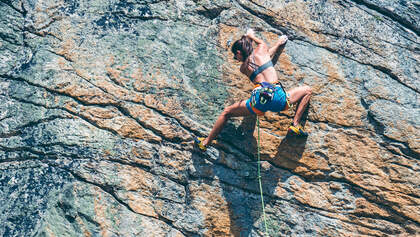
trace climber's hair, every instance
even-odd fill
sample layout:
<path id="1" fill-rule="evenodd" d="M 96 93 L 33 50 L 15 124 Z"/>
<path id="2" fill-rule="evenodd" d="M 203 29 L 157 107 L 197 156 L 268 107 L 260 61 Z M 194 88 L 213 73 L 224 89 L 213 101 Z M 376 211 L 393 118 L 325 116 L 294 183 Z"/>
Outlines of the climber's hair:
<path id="1" fill-rule="evenodd" d="M 252 53 L 253 50 L 252 41 L 248 36 L 242 36 L 241 39 L 238 40 L 233 43 L 231 50 L 234 55 L 238 49 L 239 50 L 243 56 L 245 61 L 251 53 Z"/>

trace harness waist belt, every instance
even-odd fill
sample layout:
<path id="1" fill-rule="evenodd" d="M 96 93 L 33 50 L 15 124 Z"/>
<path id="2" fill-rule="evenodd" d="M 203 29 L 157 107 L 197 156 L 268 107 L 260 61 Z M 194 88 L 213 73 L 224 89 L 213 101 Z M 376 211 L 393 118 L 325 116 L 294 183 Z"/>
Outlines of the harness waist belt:
<path id="1" fill-rule="evenodd" d="M 273 64 L 271 60 L 269 61 L 268 62 L 264 64 L 259 67 L 251 74 L 250 79 L 253 82 L 255 78 L 255 77 L 266 69 L 273 66 Z"/>

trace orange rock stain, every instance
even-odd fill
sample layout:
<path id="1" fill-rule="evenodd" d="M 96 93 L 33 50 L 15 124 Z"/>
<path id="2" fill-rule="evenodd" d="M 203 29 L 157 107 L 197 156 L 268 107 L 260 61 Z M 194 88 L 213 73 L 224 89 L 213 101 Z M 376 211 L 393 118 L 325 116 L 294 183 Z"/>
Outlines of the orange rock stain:
<path id="1" fill-rule="evenodd" d="M 132 210 L 139 214 L 145 215 L 151 217 L 158 218 L 158 213 L 156 213 L 155 209 L 156 203 L 142 196 L 141 194 L 137 193 L 128 193 L 127 196 L 128 201 L 128 205 L 132 208 Z"/>
<path id="2" fill-rule="evenodd" d="M 229 210 L 229 205 L 226 201 L 224 197 L 220 195 L 221 190 L 217 188 L 208 185 L 203 183 L 202 184 L 191 186 L 190 190 L 192 194 L 193 201 L 192 205 L 198 209 L 203 215 L 205 219 L 204 221 L 207 230 L 204 234 L 204 236 L 239 236 L 240 232 L 239 228 L 235 226 L 231 219 L 231 214 Z"/>

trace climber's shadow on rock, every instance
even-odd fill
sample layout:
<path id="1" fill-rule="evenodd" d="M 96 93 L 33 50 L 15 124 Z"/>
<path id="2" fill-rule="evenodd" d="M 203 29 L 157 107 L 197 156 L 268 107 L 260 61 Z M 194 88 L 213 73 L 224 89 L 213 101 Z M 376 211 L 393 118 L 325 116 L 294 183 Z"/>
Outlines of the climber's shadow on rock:
<path id="1" fill-rule="evenodd" d="M 189 172 L 191 177 L 195 179 L 194 185 L 207 186 L 212 193 L 209 193 L 209 209 L 220 208 L 220 212 L 218 218 L 223 218 L 227 216 L 223 225 L 217 227 L 228 231 L 217 233 L 221 236 L 233 235 L 234 236 L 250 236 L 253 230 L 255 229 L 254 224 L 259 216 L 259 211 L 261 208 L 260 196 L 255 193 L 258 188 L 258 184 L 256 178 L 256 163 L 254 158 L 250 153 L 256 150 L 256 141 L 253 135 L 256 125 L 256 116 L 249 116 L 242 119 L 240 124 L 233 122 L 228 122 L 219 136 L 217 143 L 210 146 L 206 152 L 202 152 L 197 150 L 193 151 L 191 156 L 192 164 Z M 219 200 L 218 195 L 222 195 L 223 199 L 227 208 L 223 205 L 219 207 L 212 206 L 212 199 Z M 206 218 L 213 218 L 212 216 Z"/>
<path id="2" fill-rule="evenodd" d="M 227 123 L 223 131 L 220 135 L 222 141 L 230 143 L 235 146 L 241 149 L 245 148 L 246 151 L 251 152 L 257 147 L 257 142 L 253 136 L 256 126 L 256 116 L 248 116 L 243 118 L 241 124 L 238 126 L 236 126 L 232 123 Z"/>
<path id="3" fill-rule="evenodd" d="M 298 162 L 302 157 L 307 141 L 307 137 L 300 137 L 296 135 L 292 132 L 288 131 L 286 135 L 282 140 L 280 144 L 277 149 L 277 152 L 273 161 L 275 164 L 288 169 L 294 169 L 298 166 Z M 305 121 L 302 121 L 302 125 L 305 126 Z"/>
<path id="4" fill-rule="evenodd" d="M 226 223 L 234 236 L 250 236 L 258 232 L 264 230 L 262 226 L 256 227 L 256 223 L 261 224 L 262 212 L 261 202 L 259 193 L 257 166 L 257 139 L 254 135 L 256 127 L 256 116 L 249 116 L 242 119 L 242 121 L 238 126 L 231 122 L 228 122 L 219 136 L 219 143 L 209 147 L 207 152 L 196 151 L 192 153 L 192 166 L 190 171 L 190 175 L 196 178 L 197 183 L 194 185 L 205 185 L 212 186 L 221 181 L 213 191 L 220 190 L 227 204 L 230 223 Z M 306 138 L 297 137 L 291 134 L 289 134 L 283 138 L 274 158 L 262 156 L 262 159 L 267 161 L 276 167 L 288 170 L 292 170 L 298 166 L 306 144 Z M 292 174 L 288 172 L 278 172 L 276 168 L 262 169 L 262 183 L 266 207 L 273 204 L 279 200 L 275 198 L 276 194 L 276 188 L 280 182 L 287 182 L 287 180 Z"/>
<path id="5" fill-rule="evenodd" d="M 299 161 L 303 155 L 308 137 L 300 137 L 289 131 L 275 151 L 277 151 L 274 158 L 271 158 L 266 155 L 262 155 L 261 159 L 271 163 L 272 167 L 267 169 L 262 168 L 262 186 L 264 194 L 265 206 L 272 206 L 280 200 L 276 198 L 276 189 L 279 183 L 285 183 L 293 175 L 292 172 L 279 172 L 278 168 L 292 171 L 300 165 Z M 263 231 L 262 220 L 262 209 L 260 196 L 256 194 L 244 192 L 243 194 L 236 193 L 232 193 L 232 190 L 225 190 L 224 196 L 230 204 L 230 211 L 232 228 L 241 230 L 238 236 L 249 236 L 256 231 L 256 223 L 259 223 L 258 231 Z M 254 135 L 256 127 L 256 116 L 251 116 L 242 120 L 242 124 L 236 129 L 238 134 L 243 134 L 242 141 L 235 144 L 248 144 L 240 148 L 254 154 L 252 165 L 249 165 L 253 172 L 245 182 L 249 182 L 249 188 L 255 192 L 259 190 L 258 186 L 257 159 L 257 139 Z M 276 229 L 287 234 L 287 228 L 283 231 L 283 224 L 279 223 L 275 220 L 274 216 L 270 216 L 269 221 L 271 221 L 269 230 L 272 235 L 277 236 Z M 308 110 L 303 113 L 301 124 L 305 126 Z M 245 218 L 237 218 L 242 215 Z M 237 197 L 243 195 L 240 199 Z M 262 139 L 261 143 L 265 142 Z"/>

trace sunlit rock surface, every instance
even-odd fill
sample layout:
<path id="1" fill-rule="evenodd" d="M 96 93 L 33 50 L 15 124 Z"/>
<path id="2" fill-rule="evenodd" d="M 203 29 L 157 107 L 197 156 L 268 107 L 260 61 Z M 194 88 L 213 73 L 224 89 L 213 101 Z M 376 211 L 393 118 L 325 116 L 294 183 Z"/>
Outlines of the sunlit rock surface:
<path id="1" fill-rule="evenodd" d="M 294 112 L 268 113 L 260 121 L 262 156 L 262 181 L 269 236 L 420 236 L 420 37 L 420 3 L 414 0 L 400 1 L 371 0 L 259 1 L 234 0 L 204 1 L 196 0 L 142 1 L 0 0 L 0 236 L 263 236 L 265 231 L 257 177 L 257 129 L 255 117 L 232 119 L 205 154 L 193 148 L 192 137 L 207 135 L 223 107 L 247 98 L 254 86 L 239 71 L 239 64 L 234 61 L 229 46 L 250 27 L 269 44 L 273 45 L 281 34 L 288 34 L 289 40 L 275 67 L 280 80 L 288 90 L 301 84 L 313 87 L 313 98 L 303 121 L 310 135 L 306 140 L 286 134 Z"/>

